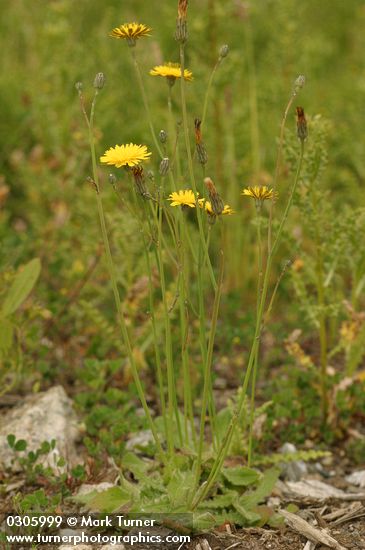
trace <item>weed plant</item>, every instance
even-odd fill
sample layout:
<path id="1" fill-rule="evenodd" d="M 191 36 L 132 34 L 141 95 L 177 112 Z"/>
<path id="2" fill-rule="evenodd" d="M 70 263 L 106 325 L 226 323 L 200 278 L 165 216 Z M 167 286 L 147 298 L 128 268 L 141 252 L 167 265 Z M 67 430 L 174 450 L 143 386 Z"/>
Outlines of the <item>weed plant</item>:
<path id="1" fill-rule="evenodd" d="M 95 194 L 101 231 L 121 335 L 136 389 L 156 448 L 156 457 L 162 468 L 158 484 L 160 511 L 202 511 L 223 499 L 226 507 L 233 507 L 243 522 L 259 520 L 252 509 L 272 487 L 279 474 L 273 469 L 265 473 L 260 483 L 257 472 L 251 469 L 255 396 L 262 330 L 268 321 L 279 282 L 271 288 L 271 270 L 301 175 L 307 132 L 307 125 L 303 109 L 297 106 L 297 134 L 300 144 L 296 171 L 286 197 L 284 211 L 276 225 L 274 206 L 282 163 L 285 124 L 292 105 L 305 80 L 301 74 L 295 81 L 281 122 L 276 169 L 272 187 L 258 184 L 244 188 L 241 194 L 254 202 L 256 213 L 258 277 L 255 330 L 242 385 L 224 433 L 218 429 L 216 408 L 212 388 L 212 363 L 224 274 L 225 248 L 221 237 L 217 267 L 210 252 L 211 237 L 220 233 L 234 211 L 222 198 L 209 174 L 208 154 L 204 141 L 209 96 L 215 74 L 228 52 L 228 46 L 221 47 L 207 87 L 201 118 L 195 118 L 195 149 L 191 139 L 191 117 L 187 112 L 186 92 L 194 74 L 186 67 L 186 52 L 188 44 L 188 0 L 179 0 L 175 34 L 179 63 L 170 62 L 151 68 L 150 75 L 165 80 L 168 112 L 168 130 L 155 131 L 151 108 L 138 58 L 138 52 L 153 30 L 142 23 L 126 23 L 113 29 L 110 35 L 128 48 L 145 111 L 145 119 L 154 144 L 154 155 L 143 145 L 131 143 L 110 147 L 100 158 L 100 163 L 124 169 L 124 178 L 129 179 L 131 189 L 121 192 L 117 176 L 112 172 L 108 178 L 124 208 L 136 218 L 144 252 L 148 284 L 149 312 L 160 418 L 154 419 L 142 381 L 133 344 L 134 323 L 127 314 L 118 286 L 117 276 L 103 203 L 103 189 L 105 182 L 98 167 L 94 133 L 94 122 L 97 100 L 106 83 L 104 73 L 98 73 L 94 80 L 94 96 L 88 112 L 82 83 L 76 83 L 82 111 L 88 130 L 93 175 L 88 181 Z M 247 468 L 223 468 L 237 428 L 244 420 L 248 430 Z M 150 504 L 144 493 L 148 466 L 131 454 L 131 472 L 140 474 L 141 488 L 133 500 L 132 507 L 146 509 Z M 232 491 L 229 486 L 242 487 L 259 482 L 256 492 L 247 497 L 239 490 Z M 123 480 L 118 506 L 131 497 L 130 490 Z M 172 106 L 172 96 L 179 93 L 181 123 L 177 118 Z M 201 393 L 199 425 L 195 425 L 197 389 Z M 147 163 L 157 161 L 159 168 L 152 178 Z M 163 326 L 159 327 L 155 321 L 161 303 L 163 313 Z M 263 241 L 262 218 L 266 218 L 267 243 Z M 196 339 L 199 343 L 199 355 L 191 344 Z M 251 386 L 248 406 L 246 393 Z M 173 288 L 173 293 L 169 292 L 169 283 Z"/>

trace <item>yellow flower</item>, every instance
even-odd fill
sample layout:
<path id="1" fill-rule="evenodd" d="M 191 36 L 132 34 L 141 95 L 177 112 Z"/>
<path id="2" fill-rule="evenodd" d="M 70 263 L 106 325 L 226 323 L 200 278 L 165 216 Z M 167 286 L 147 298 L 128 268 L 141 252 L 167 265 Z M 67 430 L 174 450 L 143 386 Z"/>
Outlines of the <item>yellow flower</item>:
<path id="1" fill-rule="evenodd" d="M 206 212 L 210 215 L 215 215 L 212 207 L 211 202 L 203 198 L 198 200 L 198 201 L 200 208 L 205 208 Z M 224 207 L 223 212 L 222 210 L 221 215 L 231 215 L 235 212 L 234 211 L 230 206 L 226 204 Z"/>
<path id="2" fill-rule="evenodd" d="M 181 78 L 181 66 L 177 63 L 168 62 L 164 64 L 156 66 L 151 70 L 149 74 L 153 76 L 159 76 L 164 77 L 174 82 L 177 78 Z M 184 80 L 188 81 L 192 81 L 193 77 L 192 72 L 187 69 L 184 69 Z"/>
<path id="3" fill-rule="evenodd" d="M 192 208 L 196 207 L 196 198 L 194 193 L 192 190 L 188 189 L 189 190 L 180 190 L 176 192 L 171 193 L 168 199 L 169 200 L 171 201 L 171 206 L 188 206 Z"/>
<path id="4" fill-rule="evenodd" d="M 277 194 L 273 190 L 266 186 L 255 186 L 251 187 L 251 186 L 242 190 L 242 195 L 251 197 L 255 199 L 255 200 L 262 201 L 271 199 L 276 198 Z"/>
<path id="5" fill-rule="evenodd" d="M 115 166 L 119 168 L 123 166 L 135 166 L 139 164 L 144 160 L 148 160 L 151 154 L 147 149 L 146 145 L 136 145 L 132 143 L 125 145 L 117 145 L 107 150 L 101 158 L 100 156 L 100 162 L 106 164 Z"/>
<path id="6" fill-rule="evenodd" d="M 126 39 L 129 45 L 134 46 L 136 42 L 136 40 L 144 36 L 149 36 L 148 32 L 149 33 L 152 29 L 141 23 L 131 22 L 133 23 L 126 23 L 115 28 L 110 32 L 110 36 L 123 39 Z"/>

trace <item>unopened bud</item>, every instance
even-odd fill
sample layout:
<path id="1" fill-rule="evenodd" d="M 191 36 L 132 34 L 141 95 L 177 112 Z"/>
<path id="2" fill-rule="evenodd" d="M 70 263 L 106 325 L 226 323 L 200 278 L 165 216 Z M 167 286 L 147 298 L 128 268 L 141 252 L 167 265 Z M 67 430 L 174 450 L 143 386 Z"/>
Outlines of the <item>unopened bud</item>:
<path id="1" fill-rule="evenodd" d="M 295 80 L 293 89 L 295 94 L 305 85 L 305 80 L 306 80 L 304 75 L 299 75 L 296 80 Z"/>
<path id="2" fill-rule="evenodd" d="M 178 0 L 178 17 L 182 19 L 185 18 L 186 18 L 187 14 L 188 2 L 188 0 Z"/>
<path id="3" fill-rule="evenodd" d="M 104 73 L 100 72 L 96 74 L 93 85 L 95 89 L 100 90 L 104 87 L 105 79 Z"/>
<path id="4" fill-rule="evenodd" d="M 223 201 L 219 194 L 218 193 L 214 184 L 210 177 L 208 177 L 204 179 L 204 183 L 208 190 L 210 200 L 213 212 L 216 216 L 220 215 L 223 211 L 225 206 Z"/>
<path id="5" fill-rule="evenodd" d="M 224 58 L 228 55 L 229 51 L 229 47 L 226 43 L 225 45 L 222 45 L 219 51 L 219 56 L 220 58 Z"/>
<path id="6" fill-rule="evenodd" d="M 109 184 L 110 183 L 113 187 L 116 184 L 117 180 L 116 176 L 112 173 L 110 173 L 108 177 Z"/>
<path id="7" fill-rule="evenodd" d="M 299 139 L 303 142 L 304 142 L 308 135 L 306 118 L 305 117 L 304 110 L 301 106 L 296 108 L 297 118 L 297 135 Z"/>
<path id="8" fill-rule="evenodd" d="M 135 186 L 138 193 L 144 198 L 148 198 L 149 194 L 145 184 L 145 177 L 143 172 L 143 168 L 139 166 L 136 166 L 132 167 L 132 172 L 134 179 Z"/>
<path id="9" fill-rule="evenodd" d="M 159 135 L 159 139 L 162 144 L 165 144 L 167 140 L 168 135 L 167 134 L 165 130 L 160 130 Z"/>
<path id="10" fill-rule="evenodd" d="M 198 160 L 200 164 L 204 165 L 206 164 L 208 160 L 208 156 L 207 152 L 203 143 L 197 143 L 196 145 L 196 149 Z"/>
<path id="11" fill-rule="evenodd" d="M 170 163 L 169 162 L 169 158 L 166 157 L 161 160 L 161 161 L 159 169 L 159 172 L 161 176 L 166 176 L 169 170 Z"/>
<path id="12" fill-rule="evenodd" d="M 183 44 L 187 41 L 188 35 L 187 26 L 187 22 L 185 18 L 182 18 L 178 17 L 176 24 L 175 39 L 182 44 Z"/>

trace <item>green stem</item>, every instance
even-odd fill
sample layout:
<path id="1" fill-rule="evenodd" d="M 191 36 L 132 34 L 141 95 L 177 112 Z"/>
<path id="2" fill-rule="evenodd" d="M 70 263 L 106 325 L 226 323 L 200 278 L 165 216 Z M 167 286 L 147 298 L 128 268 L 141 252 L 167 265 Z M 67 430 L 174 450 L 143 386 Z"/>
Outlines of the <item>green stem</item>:
<path id="1" fill-rule="evenodd" d="M 190 179 L 194 193 L 197 197 L 197 189 L 194 172 L 192 158 L 189 133 L 186 102 L 185 91 L 184 69 L 185 67 L 185 58 L 184 45 L 180 43 L 180 64 L 181 76 L 180 80 L 181 92 L 181 99 L 183 119 L 183 125 L 189 172 Z M 202 219 L 202 213 L 199 207 L 196 208 L 200 239 L 208 258 L 208 269 L 214 291 L 217 291 L 217 285 L 209 256 L 207 252 Z"/>
<path id="2" fill-rule="evenodd" d="M 281 123 L 280 128 L 280 132 L 278 148 L 274 179 L 273 186 L 273 190 L 276 191 L 281 165 L 282 156 L 284 140 L 284 134 L 285 126 L 288 114 L 295 97 L 297 93 L 293 92 L 285 109 Z M 274 207 L 274 201 L 272 201 L 270 207 L 270 211 L 268 231 L 268 253 L 271 249 L 272 233 L 272 226 Z"/>
<path id="3" fill-rule="evenodd" d="M 164 156 L 159 142 L 156 135 L 154 128 L 150 111 L 147 97 L 143 80 L 138 62 L 136 56 L 134 47 L 130 47 L 131 54 L 137 78 L 144 105 L 145 111 L 146 111 L 147 119 L 150 130 L 155 146 L 161 158 Z"/>
<path id="4" fill-rule="evenodd" d="M 229 449 L 234 431 L 242 412 L 248 385 L 255 359 L 259 348 L 262 322 L 268 289 L 272 263 L 273 258 L 280 242 L 283 229 L 291 207 L 301 171 L 304 153 L 304 143 L 302 140 L 298 165 L 294 181 L 284 214 L 282 219 L 272 247 L 268 254 L 268 259 L 265 270 L 263 285 L 259 309 L 257 315 L 255 331 L 246 371 L 237 408 L 234 413 L 221 445 L 209 476 L 205 484 L 197 494 L 192 506 L 193 511 L 209 492 L 220 472 Z"/>
<path id="5" fill-rule="evenodd" d="M 88 121 L 89 143 L 91 152 L 93 176 L 96 190 L 97 205 L 102 237 L 106 254 L 108 269 L 118 316 L 118 320 L 124 342 L 137 391 L 140 400 L 156 444 L 161 460 L 166 463 L 166 458 L 163 450 L 150 412 L 147 403 L 135 360 L 126 324 L 123 310 L 117 285 L 115 268 L 112 256 L 106 227 L 106 223 L 100 191 L 100 188 L 97 168 L 93 126 L 95 106 L 98 91 L 96 90 L 91 109 L 90 118 Z"/>
<path id="6" fill-rule="evenodd" d="M 316 266 L 316 277 L 317 297 L 319 312 L 319 329 L 320 351 L 320 373 L 321 395 L 322 420 L 325 425 L 326 424 L 328 415 L 328 402 L 327 379 L 328 346 L 327 337 L 327 329 L 325 307 L 324 265 L 321 238 L 320 236 L 319 223 L 317 193 L 312 185 L 312 206 L 314 211 L 315 223 Z"/>
<path id="7" fill-rule="evenodd" d="M 211 326 L 208 345 L 207 356 L 207 360 L 205 361 L 204 376 L 204 382 L 202 402 L 201 410 L 200 427 L 197 459 L 195 467 L 195 481 L 192 493 L 195 497 L 195 492 L 198 485 L 201 473 L 201 466 L 204 440 L 206 413 L 210 396 L 211 386 L 211 371 L 213 352 L 219 309 L 222 288 L 223 276 L 223 269 L 224 265 L 223 258 L 223 251 L 221 251 L 221 256 L 219 278 L 217 290 L 215 294 L 212 316 Z"/>
<path id="8" fill-rule="evenodd" d="M 259 201 L 256 206 L 257 220 L 256 218 L 257 228 L 258 252 L 258 273 L 257 296 L 257 309 L 256 313 L 258 317 L 262 291 L 263 269 L 263 254 L 261 230 L 261 209 L 262 205 Z M 250 415 L 249 426 L 248 455 L 247 462 L 249 467 L 251 466 L 252 456 L 253 427 L 254 421 L 254 410 L 256 386 L 258 363 L 258 353 L 259 349 L 258 347 L 255 356 L 253 371 L 253 377 L 251 387 Z"/>

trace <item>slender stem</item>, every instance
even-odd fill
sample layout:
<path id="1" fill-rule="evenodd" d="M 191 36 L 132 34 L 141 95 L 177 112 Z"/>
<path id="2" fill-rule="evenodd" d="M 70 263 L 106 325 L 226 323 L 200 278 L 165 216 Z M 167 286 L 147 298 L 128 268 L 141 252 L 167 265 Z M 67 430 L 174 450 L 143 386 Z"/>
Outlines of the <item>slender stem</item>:
<path id="1" fill-rule="evenodd" d="M 288 114 L 294 100 L 296 96 L 296 92 L 294 91 L 291 96 L 287 105 L 285 109 L 281 123 L 280 130 L 278 149 L 277 154 L 277 158 L 275 172 L 273 186 L 273 190 L 276 191 L 281 165 L 283 148 L 284 140 L 284 134 L 285 126 Z M 270 253 L 271 248 L 272 236 L 272 226 L 274 207 L 274 201 L 272 201 L 270 207 L 270 211 L 268 231 L 268 252 Z"/>
<path id="2" fill-rule="evenodd" d="M 169 307 L 167 302 L 167 298 L 165 274 L 161 250 L 162 242 L 162 226 L 163 206 L 158 204 L 158 214 L 152 204 L 152 208 L 158 230 L 158 234 L 156 250 L 158 262 L 162 297 L 164 311 L 165 333 L 166 364 L 167 368 L 167 390 L 168 398 L 167 402 L 168 422 L 168 447 L 170 459 L 172 458 L 174 450 L 174 429 L 173 418 L 175 415 L 179 435 L 182 443 L 180 423 L 177 405 L 175 384 L 174 367 L 172 348 L 172 335 Z"/>
<path id="3" fill-rule="evenodd" d="M 328 350 L 326 317 L 325 310 L 325 296 L 323 255 L 319 224 L 319 216 L 317 215 L 318 205 L 317 194 L 313 184 L 312 186 L 312 207 L 314 212 L 315 224 L 316 264 L 316 276 L 317 298 L 319 313 L 319 329 L 320 351 L 320 374 L 321 396 L 322 420 L 325 425 L 327 421 L 328 411 L 327 372 Z"/>
<path id="4" fill-rule="evenodd" d="M 185 143 L 188 161 L 189 174 L 194 194 L 197 195 L 197 189 L 194 172 L 192 158 L 189 133 L 186 102 L 184 74 L 185 62 L 184 44 L 180 44 L 180 64 L 181 76 L 180 80 L 181 92 L 181 99 L 183 119 L 183 123 Z M 206 243 L 204 233 L 202 217 L 202 213 L 199 208 L 196 208 L 200 239 L 206 254 Z M 217 285 L 210 259 L 208 253 L 208 269 L 214 290 L 216 291 Z"/>
<path id="5" fill-rule="evenodd" d="M 192 504 L 192 509 L 195 509 L 208 493 L 215 481 L 222 467 L 227 454 L 229 450 L 234 430 L 240 417 L 242 412 L 248 385 L 255 359 L 259 348 L 262 322 L 268 289 L 272 263 L 273 258 L 281 239 L 283 229 L 291 207 L 301 171 L 304 153 L 304 143 L 302 140 L 300 154 L 296 173 L 290 195 L 277 233 L 272 247 L 268 254 L 268 259 L 265 270 L 262 293 L 256 321 L 255 332 L 244 379 L 242 386 L 240 398 L 237 406 L 222 442 L 208 479 L 197 495 Z"/>
<path id="6" fill-rule="evenodd" d="M 154 313 L 154 303 L 153 299 L 154 287 L 152 279 L 152 268 L 149 253 L 149 248 L 145 236 L 142 223 L 141 224 L 141 231 L 143 236 L 145 256 L 149 283 L 149 305 L 153 336 L 157 379 L 158 383 L 161 408 L 161 413 L 163 418 L 166 441 L 168 436 L 168 428 L 165 397 L 165 391 L 162 370 L 160 348 L 159 341 L 157 335 L 156 321 Z M 144 212 L 151 232 L 152 233 L 151 223 L 145 201 L 143 201 Z"/>
<path id="7" fill-rule="evenodd" d="M 93 176 L 96 190 L 97 205 L 101 230 L 106 256 L 109 274 L 111 280 L 114 298 L 116 306 L 121 331 L 137 391 L 140 400 L 156 444 L 161 459 L 166 463 L 166 458 L 163 450 L 149 409 L 147 403 L 135 360 L 126 323 L 118 289 L 117 284 L 115 267 L 112 256 L 106 227 L 106 223 L 100 191 L 96 158 L 93 127 L 95 107 L 98 91 L 96 90 L 92 104 L 88 127 L 89 133 L 89 143 L 91 152 Z"/>
<path id="8" fill-rule="evenodd" d="M 256 206 L 256 214 L 257 212 L 256 220 L 257 230 L 258 252 L 258 273 L 257 296 L 257 316 L 259 313 L 262 290 L 263 270 L 263 252 L 261 230 L 261 213 L 262 203 L 258 202 Z M 258 353 L 259 349 L 257 349 L 254 362 L 253 377 L 251 387 L 250 413 L 249 428 L 248 453 L 247 463 L 249 467 L 251 466 L 252 456 L 253 425 L 254 423 L 254 410 L 256 386 L 258 363 Z"/>
<path id="9" fill-rule="evenodd" d="M 147 97 L 143 80 L 138 62 L 136 56 L 135 51 L 135 47 L 130 47 L 131 54 L 135 71 L 136 71 L 137 79 L 142 97 L 147 117 L 147 119 L 151 134 L 156 148 L 161 158 L 164 156 L 160 145 L 155 132 L 150 111 Z"/>
<path id="10" fill-rule="evenodd" d="M 253 170 L 256 176 L 259 172 L 260 168 L 260 139 L 259 128 L 258 113 L 257 90 L 257 85 L 254 54 L 253 49 L 253 42 L 251 24 L 251 18 L 249 17 L 245 25 L 245 37 L 247 57 L 247 62 L 249 87 L 249 98 L 250 120 L 250 128 L 252 152 L 252 161 Z"/>
<path id="11" fill-rule="evenodd" d="M 222 59 L 220 56 L 214 66 L 210 76 L 206 90 L 203 109 L 201 125 L 201 127 L 204 127 L 205 121 L 206 119 L 208 102 L 212 85 L 216 71 L 221 63 Z"/>
<path id="12" fill-rule="evenodd" d="M 222 288 L 224 260 L 223 251 L 221 251 L 221 256 L 219 278 L 217 290 L 215 296 L 212 315 L 212 319 L 207 352 L 207 359 L 205 363 L 204 374 L 204 383 L 201 410 L 200 426 L 198 450 L 198 454 L 195 469 L 195 481 L 192 493 L 195 497 L 195 492 L 199 482 L 201 471 L 201 467 L 204 439 L 206 414 L 211 388 L 211 371 L 213 352 L 214 343 L 217 325 L 218 315 Z"/>

